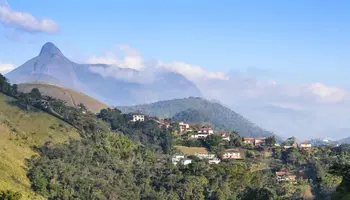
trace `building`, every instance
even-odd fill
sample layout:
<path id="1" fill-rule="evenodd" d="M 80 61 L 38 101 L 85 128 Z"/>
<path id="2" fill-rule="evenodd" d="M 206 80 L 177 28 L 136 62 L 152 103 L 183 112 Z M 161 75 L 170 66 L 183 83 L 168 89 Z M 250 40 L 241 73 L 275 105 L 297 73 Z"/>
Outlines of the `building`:
<path id="1" fill-rule="evenodd" d="M 167 129 L 170 128 L 171 124 L 170 122 L 166 122 L 161 120 L 161 121 L 156 120 L 156 121 L 161 129 L 163 126 Z"/>
<path id="2" fill-rule="evenodd" d="M 203 139 L 207 137 L 209 135 L 207 134 L 194 134 L 196 135 L 191 135 L 191 138 L 198 139 Z"/>
<path id="3" fill-rule="evenodd" d="M 306 150 L 310 150 L 312 147 L 311 143 L 307 142 L 304 142 L 299 145 L 299 149 Z"/>
<path id="4" fill-rule="evenodd" d="M 222 139 L 226 141 L 230 141 L 230 134 L 227 132 L 220 132 L 216 133 L 219 134 L 222 138 Z"/>
<path id="5" fill-rule="evenodd" d="M 260 137 L 262 138 L 256 138 L 254 142 L 255 146 L 264 146 L 265 144 L 265 139 L 267 138 L 263 137 Z"/>
<path id="6" fill-rule="evenodd" d="M 209 164 L 218 164 L 222 161 L 220 159 L 216 158 L 208 160 Z"/>
<path id="7" fill-rule="evenodd" d="M 223 153 L 222 158 L 223 159 L 242 159 L 241 156 L 240 152 L 239 152 L 235 150 L 227 150 L 227 151 Z"/>
<path id="8" fill-rule="evenodd" d="M 291 173 L 286 170 L 282 170 L 282 171 L 275 172 L 277 179 L 278 182 L 287 181 L 295 181 L 296 179 L 296 175 L 295 175 Z"/>
<path id="9" fill-rule="evenodd" d="M 255 141 L 255 139 L 253 138 L 244 137 L 243 139 L 243 143 L 246 144 L 250 144 L 254 145 Z"/>
<path id="10" fill-rule="evenodd" d="M 177 165 L 180 161 L 184 159 L 186 157 L 183 155 L 174 155 L 172 158 L 172 163 L 175 165 Z"/>
<path id="11" fill-rule="evenodd" d="M 187 158 L 185 159 L 183 159 L 182 162 L 183 165 L 187 165 L 192 163 L 192 160 Z"/>
<path id="12" fill-rule="evenodd" d="M 205 134 L 209 135 L 214 134 L 214 132 L 211 128 L 207 127 L 202 127 L 199 131 L 198 129 L 198 134 Z"/>
<path id="13" fill-rule="evenodd" d="M 214 159 L 216 157 L 215 154 L 194 154 L 194 156 L 198 157 L 200 159 Z"/>
<path id="14" fill-rule="evenodd" d="M 141 121 L 141 122 L 145 121 L 145 116 L 142 114 L 134 113 L 136 114 L 132 114 L 132 120 L 130 121 L 136 122 L 137 121 Z"/>
<path id="15" fill-rule="evenodd" d="M 188 123 L 180 122 L 179 121 L 179 125 L 180 131 L 181 133 L 186 132 L 188 131 L 190 127 Z"/>

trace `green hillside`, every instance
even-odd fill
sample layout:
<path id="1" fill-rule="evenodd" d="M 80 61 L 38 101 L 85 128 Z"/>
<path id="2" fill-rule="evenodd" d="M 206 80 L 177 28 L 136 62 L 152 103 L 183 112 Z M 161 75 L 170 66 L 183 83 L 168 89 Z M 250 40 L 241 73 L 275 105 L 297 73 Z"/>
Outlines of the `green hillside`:
<path id="1" fill-rule="evenodd" d="M 79 138 L 78 132 L 68 124 L 48 114 L 41 112 L 26 112 L 15 106 L 9 104 L 7 103 L 13 99 L 0 93 L 0 174 L 0 189 L 18 191 L 23 195 L 23 199 L 44 199 L 30 191 L 30 183 L 26 175 L 27 173 L 26 159 L 38 154 L 33 150 L 32 146 L 42 145 L 48 141 L 55 143 L 61 143 L 66 142 L 71 138 L 75 139 Z"/>
<path id="2" fill-rule="evenodd" d="M 70 89 L 55 85 L 44 83 L 37 82 L 33 83 L 26 83 L 20 84 L 18 85 L 18 89 L 19 91 L 24 93 L 28 93 L 34 88 L 38 88 L 40 91 L 42 95 L 54 97 L 54 98 L 62 100 L 69 106 L 75 107 L 79 104 L 81 103 L 85 105 L 88 110 L 94 113 L 98 113 L 102 109 L 107 108 L 109 107 L 105 104 L 89 96 L 79 92 Z"/>
<path id="3" fill-rule="evenodd" d="M 211 123 L 217 127 L 229 130 L 234 130 L 239 132 L 243 136 L 251 136 L 255 137 L 272 135 L 272 133 L 261 128 L 257 126 L 248 120 L 237 113 L 222 105 L 218 103 L 211 102 L 207 100 L 200 98 L 192 98 L 177 99 L 165 101 L 162 101 L 150 104 L 146 104 L 134 106 L 130 106 L 118 107 L 124 112 L 140 112 L 145 114 L 162 118 L 172 118 L 177 121 L 196 122 L 207 122 Z"/>

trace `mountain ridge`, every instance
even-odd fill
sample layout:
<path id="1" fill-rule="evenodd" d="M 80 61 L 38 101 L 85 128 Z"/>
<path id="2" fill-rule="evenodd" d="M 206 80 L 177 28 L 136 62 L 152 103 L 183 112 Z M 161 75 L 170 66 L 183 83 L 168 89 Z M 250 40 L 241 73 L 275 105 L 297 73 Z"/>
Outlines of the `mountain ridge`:
<path id="1" fill-rule="evenodd" d="M 146 80 L 149 78 L 140 76 L 141 71 L 127 68 L 123 68 L 102 64 L 79 64 L 71 61 L 63 55 L 60 49 L 56 47 L 53 43 L 47 42 L 42 47 L 38 56 L 28 60 L 23 64 L 5 75 L 12 84 L 16 84 L 32 82 L 43 82 L 58 85 L 84 93 L 109 105 L 134 105 L 142 103 L 147 103 L 162 100 L 192 96 L 203 96 L 195 84 L 187 79 L 181 74 L 170 71 L 158 71 L 153 75 L 157 77 L 152 82 L 142 83 L 138 82 L 142 78 Z M 113 72 L 107 71 L 113 68 Z"/>
<path id="2" fill-rule="evenodd" d="M 268 136 L 273 135 L 273 133 L 263 129 L 229 108 L 218 103 L 212 102 L 202 98 L 196 97 L 188 97 L 188 98 L 160 101 L 155 103 L 138 105 L 136 106 L 126 106 L 116 107 L 125 113 L 136 112 L 140 112 L 151 116 L 155 116 L 161 118 L 172 118 L 178 121 L 185 121 L 189 122 L 193 121 L 198 122 L 208 122 L 212 123 L 215 127 L 221 128 L 232 131 L 233 130 L 237 131 L 241 136 L 250 137 L 255 137 Z M 193 113 L 194 117 L 189 115 Z"/>

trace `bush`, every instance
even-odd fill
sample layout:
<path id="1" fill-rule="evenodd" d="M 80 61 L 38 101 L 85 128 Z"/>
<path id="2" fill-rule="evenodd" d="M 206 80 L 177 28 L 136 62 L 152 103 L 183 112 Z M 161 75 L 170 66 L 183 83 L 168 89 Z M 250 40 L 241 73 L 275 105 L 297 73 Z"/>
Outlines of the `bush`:
<path id="1" fill-rule="evenodd" d="M 6 191 L 1 191 L 0 194 L 0 200 L 20 200 L 22 197 L 21 193 L 8 190 Z"/>

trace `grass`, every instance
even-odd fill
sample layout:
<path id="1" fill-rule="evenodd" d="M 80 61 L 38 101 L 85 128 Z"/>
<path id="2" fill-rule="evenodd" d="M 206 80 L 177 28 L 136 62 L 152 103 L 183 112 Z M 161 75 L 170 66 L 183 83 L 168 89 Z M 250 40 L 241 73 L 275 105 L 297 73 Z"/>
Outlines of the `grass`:
<path id="1" fill-rule="evenodd" d="M 76 106 L 81 103 L 83 103 L 91 112 L 96 113 L 100 112 L 101 109 L 105 108 L 109 107 L 108 106 L 97 100 L 89 96 L 79 92 L 66 88 L 50 84 L 44 83 L 36 82 L 34 83 L 28 83 L 20 84 L 18 85 L 19 91 L 24 92 L 26 93 L 31 91 L 34 88 L 38 88 L 40 92 L 44 95 L 53 97 L 64 101 L 68 104 L 67 105 L 75 107 Z"/>
<path id="2" fill-rule="evenodd" d="M 202 147 L 193 147 L 179 146 L 175 146 L 175 148 L 179 149 L 181 151 L 186 155 L 195 154 L 208 154 L 208 152 L 206 148 Z"/>
<path id="3" fill-rule="evenodd" d="M 62 143 L 66 142 L 70 139 L 78 139 L 79 135 L 76 130 L 64 122 L 48 114 L 41 112 L 27 112 L 22 110 L 15 106 L 10 105 L 6 102 L 13 100 L 10 98 L 0 93 L 0 175 L 0 190 L 11 190 L 19 192 L 23 195 L 23 199 L 45 199 L 31 191 L 30 187 L 30 183 L 26 175 L 27 173 L 26 160 L 37 154 L 32 148 L 34 146 L 39 146 L 48 141 L 52 141 L 54 143 Z"/>

